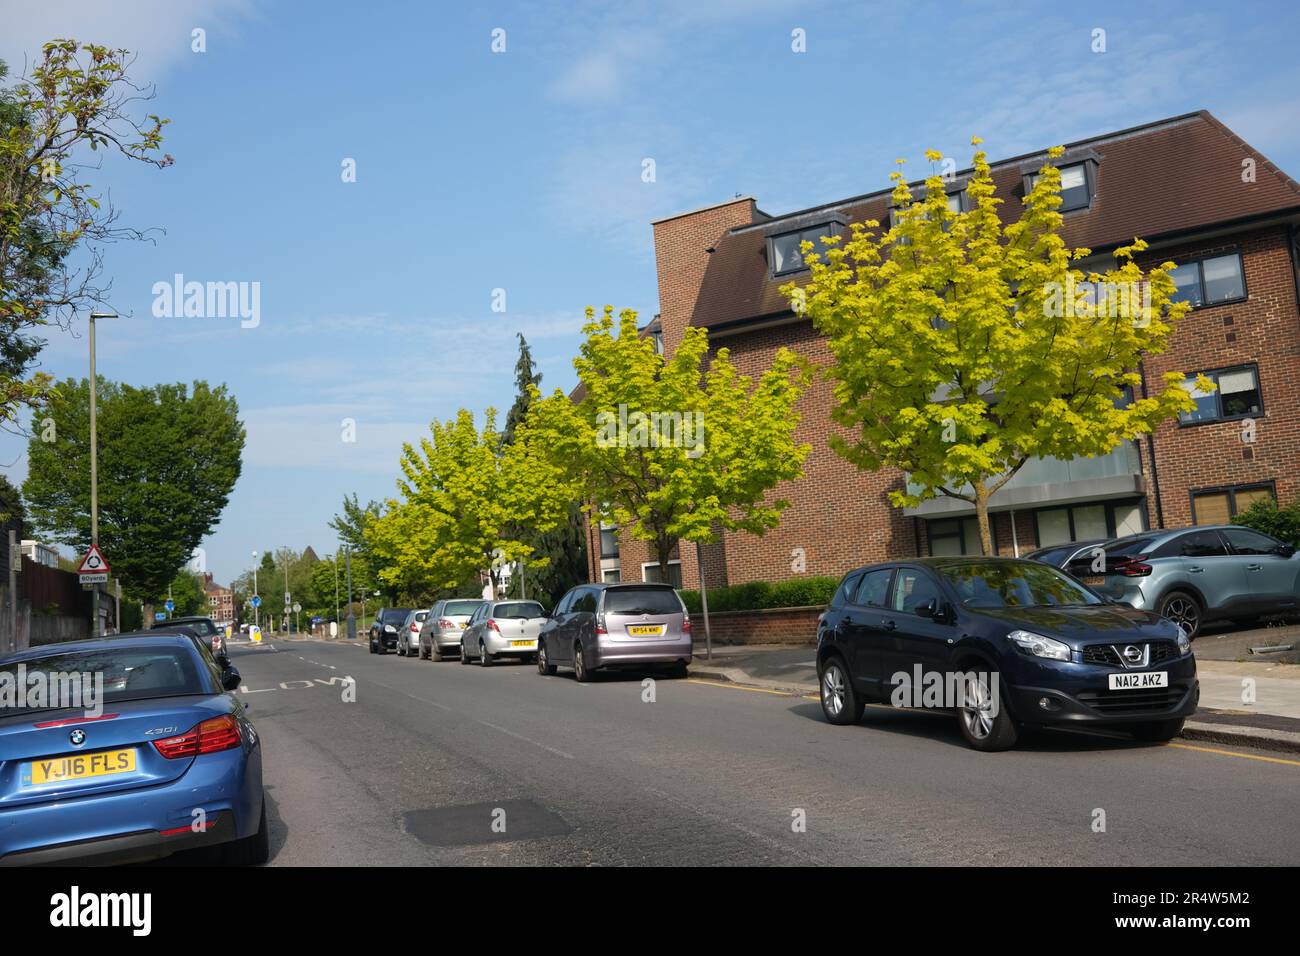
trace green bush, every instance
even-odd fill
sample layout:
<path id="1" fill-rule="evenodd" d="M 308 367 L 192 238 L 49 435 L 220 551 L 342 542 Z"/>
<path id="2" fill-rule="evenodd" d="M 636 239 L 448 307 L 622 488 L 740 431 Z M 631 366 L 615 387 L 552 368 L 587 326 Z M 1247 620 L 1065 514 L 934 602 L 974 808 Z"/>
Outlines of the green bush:
<path id="1" fill-rule="evenodd" d="M 1285 507 L 1279 507 L 1271 498 L 1255 502 L 1249 509 L 1233 517 L 1232 522 L 1272 536 L 1286 543 L 1300 548 L 1300 499 Z"/>
<path id="2" fill-rule="evenodd" d="M 725 587 L 707 589 L 710 612 L 734 611 L 811 606 L 823 606 L 829 603 L 839 582 L 837 577 L 806 577 L 772 583 L 760 581 Z M 701 613 L 700 593 L 695 590 L 680 590 L 680 594 L 689 611 L 694 614 Z"/>

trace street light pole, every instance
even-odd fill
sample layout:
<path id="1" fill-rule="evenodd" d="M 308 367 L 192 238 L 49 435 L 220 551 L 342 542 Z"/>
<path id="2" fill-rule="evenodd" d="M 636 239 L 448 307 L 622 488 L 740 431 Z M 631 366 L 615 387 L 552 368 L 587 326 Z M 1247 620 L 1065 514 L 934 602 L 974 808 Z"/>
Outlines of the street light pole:
<path id="1" fill-rule="evenodd" d="M 356 639 L 356 621 L 354 612 L 352 606 L 353 597 L 350 558 L 350 546 L 345 546 L 346 576 L 346 581 L 349 610 L 349 614 L 347 620 L 347 635 L 348 639 Z"/>
<path id="2" fill-rule="evenodd" d="M 92 311 L 89 316 L 89 397 L 90 463 L 90 484 L 91 535 L 92 545 L 98 549 L 97 443 L 96 320 L 102 318 L 117 318 L 116 313 Z M 100 589 L 97 582 L 92 586 L 93 618 L 93 633 L 96 638 L 103 638 L 102 620 L 100 614 Z"/>
<path id="3" fill-rule="evenodd" d="M 252 555 L 254 563 L 253 566 L 253 573 L 254 585 L 253 596 L 258 598 L 257 569 L 257 560 L 258 552 L 253 550 Z M 260 628 L 260 622 L 259 607 L 254 603 L 254 613 L 255 617 L 254 626 Z"/>
<path id="4" fill-rule="evenodd" d="M 340 618 L 341 614 L 339 602 L 339 590 L 338 567 L 338 554 L 336 547 L 336 552 L 334 556 L 333 566 L 336 589 L 336 615 L 335 620 L 336 624 L 340 622 Z"/>

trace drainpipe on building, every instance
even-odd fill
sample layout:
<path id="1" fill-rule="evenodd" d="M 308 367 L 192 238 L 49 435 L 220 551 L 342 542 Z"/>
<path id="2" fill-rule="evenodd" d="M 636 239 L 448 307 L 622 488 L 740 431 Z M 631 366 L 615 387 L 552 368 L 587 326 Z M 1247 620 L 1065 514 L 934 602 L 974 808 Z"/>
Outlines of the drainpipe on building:
<path id="1" fill-rule="evenodd" d="M 1010 521 L 1013 547 L 1013 557 L 1018 558 L 1020 557 L 1018 544 L 1018 540 L 1016 526 L 1016 517 L 1013 509 L 1008 512 Z"/>

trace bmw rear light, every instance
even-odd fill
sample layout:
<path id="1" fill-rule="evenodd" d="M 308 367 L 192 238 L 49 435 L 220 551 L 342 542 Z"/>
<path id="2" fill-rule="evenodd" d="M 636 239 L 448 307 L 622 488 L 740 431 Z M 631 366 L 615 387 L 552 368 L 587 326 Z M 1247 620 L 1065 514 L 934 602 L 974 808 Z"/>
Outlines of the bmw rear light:
<path id="1" fill-rule="evenodd" d="M 487 619 L 486 624 L 487 628 L 494 631 L 500 633 L 500 629 L 498 623 L 493 619 Z"/>
<path id="2" fill-rule="evenodd" d="M 160 754 L 169 760 L 228 750 L 240 746 L 242 739 L 238 723 L 230 714 L 203 721 L 183 734 L 152 742 Z"/>
<path id="3" fill-rule="evenodd" d="M 1151 574 L 1153 569 L 1150 565 L 1143 562 L 1145 555 L 1125 559 L 1114 568 L 1116 572 L 1122 575 L 1132 577 L 1143 576 L 1147 576 Z"/>

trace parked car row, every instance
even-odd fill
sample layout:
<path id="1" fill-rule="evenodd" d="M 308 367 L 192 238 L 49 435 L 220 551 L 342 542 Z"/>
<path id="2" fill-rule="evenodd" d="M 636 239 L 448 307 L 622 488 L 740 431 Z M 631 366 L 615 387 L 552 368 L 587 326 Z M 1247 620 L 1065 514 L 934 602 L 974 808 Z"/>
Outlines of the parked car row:
<path id="1" fill-rule="evenodd" d="M 369 652 L 383 654 L 391 647 L 401 656 L 442 661 L 455 655 L 465 665 L 475 662 L 485 667 L 510 658 L 534 660 L 541 675 L 553 675 L 561 667 L 572 670 L 577 680 L 587 682 L 597 671 L 624 667 L 665 666 L 677 674 L 686 674 L 693 656 L 690 617 L 678 594 L 669 584 L 583 584 L 568 591 L 550 612 L 534 600 L 446 599 L 427 609 L 383 608 L 369 630 Z"/>
<path id="2" fill-rule="evenodd" d="M 1246 625 L 1262 617 L 1295 613 L 1300 607 L 1300 557 L 1294 547 L 1260 532 L 1237 525 L 1218 525 L 1144 532 L 1111 540 L 1079 542 L 1038 550 L 1026 556 L 1063 569 L 1106 598 L 1174 620 L 1193 638 L 1206 623 L 1227 620 Z"/>

